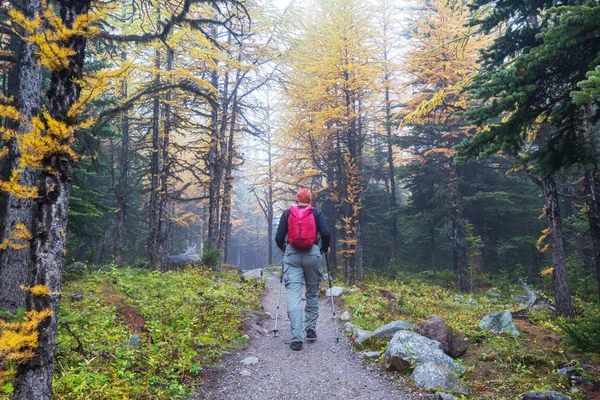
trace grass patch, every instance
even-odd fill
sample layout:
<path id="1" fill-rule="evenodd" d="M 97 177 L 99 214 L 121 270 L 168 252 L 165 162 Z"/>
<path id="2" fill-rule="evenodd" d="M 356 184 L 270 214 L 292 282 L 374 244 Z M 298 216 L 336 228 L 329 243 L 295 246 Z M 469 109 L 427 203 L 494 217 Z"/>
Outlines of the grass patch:
<path id="1" fill-rule="evenodd" d="M 53 385 L 54 399 L 179 398 L 188 395 L 204 369 L 214 364 L 224 351 L 243 344 L 242 310 L 259 310 L 259 303 L 263 282 L 241 282 L 236 273 L 215 274 L 205 269 L 191 269 L 165 272 L 131 269 L 116 269 L 98 272 L 64 285 L 59 321 L 58 348 Z M 83 301 L 70 301 L 73 293 L 83 294 Z M 12 391 L 9 386 L 2 389 L 5 393 Z"/>

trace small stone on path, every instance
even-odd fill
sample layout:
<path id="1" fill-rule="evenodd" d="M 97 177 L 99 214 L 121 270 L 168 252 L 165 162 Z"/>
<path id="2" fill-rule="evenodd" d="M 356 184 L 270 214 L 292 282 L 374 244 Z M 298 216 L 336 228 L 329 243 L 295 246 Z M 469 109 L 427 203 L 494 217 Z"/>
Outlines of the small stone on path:
<path id="1" fill-rule="evenodd" d="M 259 363 L 259 359 L 257 357 L 253 356 L 249 357 L 248 357 L 240 361 L 241 364 L 246 365 L 254 365 Z"/>
<path id="2" fill-rule="evenodd" d="M 345 289 L 344 287 L 334 286 L 331 288 L 326 290 L 326 296 L 330 296 L 337 297 L 344 293 Z"/>
<path id="3" fill-rule="evenodd" d="M 245 369 L 243 369 L 239 371 L 240 375 L 245 376 L 251 376 L 252 374 L 251 372 Z"/>

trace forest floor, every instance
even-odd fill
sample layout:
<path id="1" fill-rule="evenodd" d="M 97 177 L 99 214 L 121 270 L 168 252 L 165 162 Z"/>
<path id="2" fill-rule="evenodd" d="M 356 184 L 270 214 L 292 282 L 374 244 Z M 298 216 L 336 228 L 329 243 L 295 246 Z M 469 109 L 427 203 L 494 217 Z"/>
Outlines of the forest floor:
<path id="1" fill-rule="evenodd" d="M 203 381 L 193 399 L 226 399 L 230 400 L 275 399 L 381 399 L 385 398 L 406 399 L 426 399 L 433 398 L 432 394 L 426 394 L 406 385 L 404 377 L 385 374 L 378 365 L 365 363 L 360 353 L 355 352 L 340 326 L 340 341 L 336 344 L 336 333 L 330 299 L 322 295 L 320 300 L 319 309 L 320 314 L 317 325 L 318 338 L 314 343 L 307 342 L 301 351 L 292 351 L 289 346 L 291 342 L 291 334 L 285 306 L 285 287 L 283 287 L 279 317 L 279 336 L 273 337 L 274 320 L 267 313 L 267 318 L 250 318 L 245 329 L 251 339 L 247 346 L 227 356 L 221 368 L 214 368 L 203 375 Z M 279 282 L 278 276 L 271 272 L 267 277 L 264 297 L 261 303 L 265 311 L 275 317 Z M 248 357 L 258 357 L 258 364 L 245 366 L 240 362 Z"/>

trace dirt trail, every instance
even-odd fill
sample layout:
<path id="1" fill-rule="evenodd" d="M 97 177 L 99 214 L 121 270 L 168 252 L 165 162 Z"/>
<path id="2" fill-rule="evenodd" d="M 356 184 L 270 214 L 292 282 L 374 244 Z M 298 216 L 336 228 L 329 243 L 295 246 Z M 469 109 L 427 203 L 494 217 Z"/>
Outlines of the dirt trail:
<path id="1" fill-rule="evenodd" d="M 247 347 L 229 356 L 225 362 L 227 367 L 226 372 L 214 372 L 192 399 L 237 400 L 267 400 L 286 399 L 290 400 L 351 399 L 415 399 L 430 398 L 430 394 L 424 396 L 409 388 L 399 388 L 386 376 L 380 376 L 378 369 L 369 369 L 363 362 L 360 355 L 352 350 L 340 327 L 340 342 L 336 343 L 331 304 L 328 297 L 320 297 L 320 314 L 317 325 L 318 341 L 311 343 L 305 343 L 303 350 L 297 352 L 290 349 L 291 335 L 285 307 L 285 287 L 283 287 L 279 320 L 279 337 L 273 337 L 272 332 L 275 320 L 269 319 L 255 322 L 248 332 L 251 338 Z M 265 310 L 275 316 L 279 278 L 269 274 L 262 303 Z M 239 361 L 251 356 L 259 357 L 258 365 L 242 366 Z"/>

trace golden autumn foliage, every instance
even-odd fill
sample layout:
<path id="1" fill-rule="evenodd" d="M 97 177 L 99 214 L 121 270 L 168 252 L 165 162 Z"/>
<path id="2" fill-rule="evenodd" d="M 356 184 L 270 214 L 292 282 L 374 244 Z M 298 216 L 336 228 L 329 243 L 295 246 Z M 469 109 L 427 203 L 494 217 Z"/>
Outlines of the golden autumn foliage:
<path id="1" fill-rule="evenodd" d="M 33 355 L 33 349 L 38 345 L 38 333 L 37 329 L 41 322 L 52 315 L 52 311 L 47 309 L 42 311 L 37 311 L 33 310 L 26 313 L 23 321 L 19 322 L 6 322 L 0 318 L 0 385 L 13 379 L 14 370 L 7 370 L 6 366 L 10 362 L 23 363 L 30 359 Z"/>
<path id="2" fill-rule="evenodd" d="M 40 64 L 49 70 L 55 72 L 68 68 L 69 64 L 69 58 L 75 54 L 73 50 L 62 45 L 74 37 L 91 37 L 100 33 L 100 29 L 92 24 L 105 17 L 105 13 L 99 10 L 78 16 L 72 27 L 68 28 L 57 14 L 52 5 L 45 0 L 42 1 L 43 13 L 32 18 L 27 17 L 17 9 L 8 10 L 13 23 L 21 27 L 26 34 L 21 36 L 22 40 L 37 47 L 36 55 Z"/>
<path id="3" fill-rule="evenodd" d="M 29 246 L 29 242 L 32 238 L 32 235 L 28 229 L 25 224 L 19 222 L 15 224 L 15 226 L 3 240 L 0 244 L 0 251 L 5 250 L 9 248 L 16 250 L 20 250 L 25 248 Z"/>

